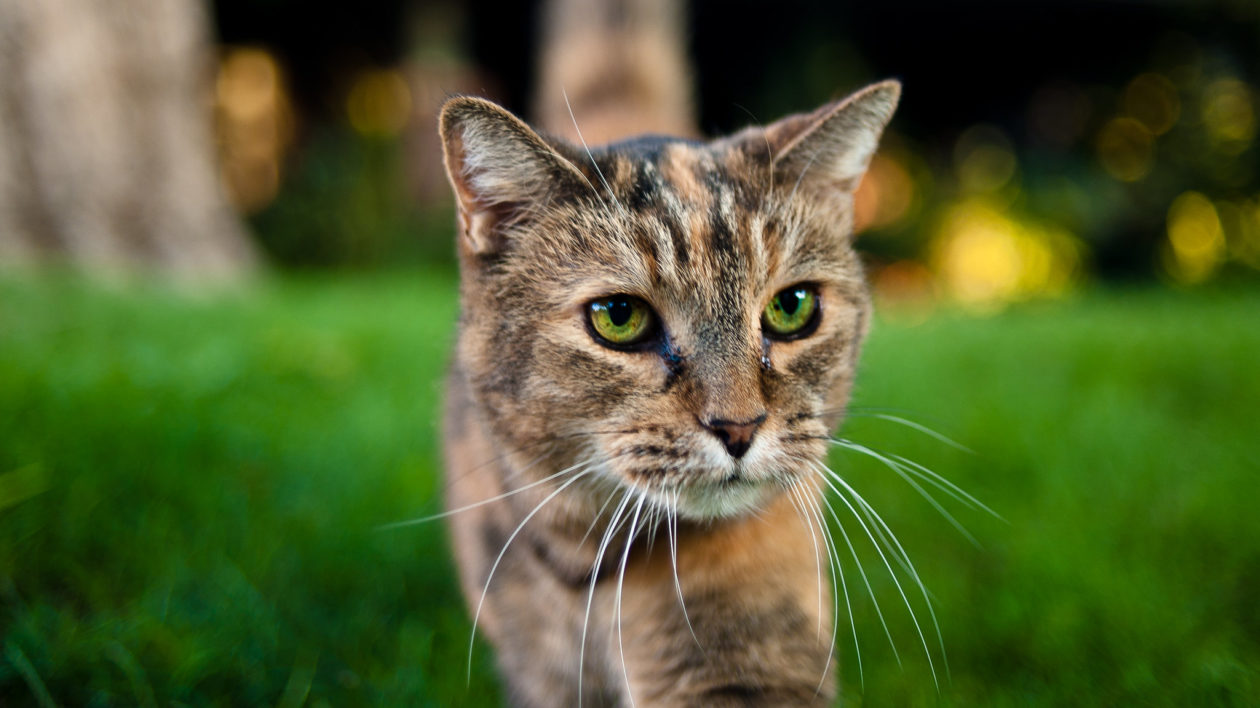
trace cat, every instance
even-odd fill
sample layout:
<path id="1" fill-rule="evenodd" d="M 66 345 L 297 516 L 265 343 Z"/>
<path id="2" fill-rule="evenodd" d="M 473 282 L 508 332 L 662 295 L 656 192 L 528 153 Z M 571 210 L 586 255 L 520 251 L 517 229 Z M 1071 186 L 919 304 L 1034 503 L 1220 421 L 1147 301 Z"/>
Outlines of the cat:
<path id="1" fill-rule="evenodd" d="M 456 350 L 448 382 L 445 419 L 446 501 L 461 584 L 475 621 L 495 649 L 510 701 L 517 706 L 618 706 L 829 705 L 835 696 L 834 638 L 819 497 L 828 482 L 819 467 L 849 397 L 871 307 L 861 265 L 852 247 L 853 195 L 900 98 L 900 83 L 885 80 L 823 107 L 709 142 L 646 135 L 594 149 L 543 135 L 490 100 L 456 96 L 441 110 L 440 133 L 457 208 L 461 301 Z"/>

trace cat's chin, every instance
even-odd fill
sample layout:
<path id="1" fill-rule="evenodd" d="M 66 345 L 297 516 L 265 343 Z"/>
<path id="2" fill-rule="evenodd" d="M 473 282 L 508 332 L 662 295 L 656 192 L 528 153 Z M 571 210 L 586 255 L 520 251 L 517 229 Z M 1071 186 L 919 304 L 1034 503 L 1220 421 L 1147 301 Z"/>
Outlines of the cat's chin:
<path id="1" fill-rule="evenodd" d="M 691 486 L 680 490 L 678 497 L 677 512 L 681 518 L 693 521 L 711 521 L 738 517 L 753 513 L 765 506 L 782 491 L 781 485 L 774 482 L 753 480 L 746 477 L 735 477 L 715 485 L 708 484 Z"/>

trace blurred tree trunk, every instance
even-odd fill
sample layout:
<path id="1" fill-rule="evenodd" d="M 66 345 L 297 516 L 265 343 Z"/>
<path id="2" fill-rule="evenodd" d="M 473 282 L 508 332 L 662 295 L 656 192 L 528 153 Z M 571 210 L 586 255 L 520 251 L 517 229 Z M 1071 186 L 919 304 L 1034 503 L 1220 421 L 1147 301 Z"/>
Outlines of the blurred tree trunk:
<path id="1" fill-rule="evenodd" d="M 422 206 L 451 205 L 451 191 L 443 164 L 443 149 L 437 129 L 438 116 L 445 101 L 454 95 L 466 93 L 497 99 L 493 78 L 479 73 L 471 64 L 460 41 L 468 34 L 465 28 L 467 9 L 457 2 L 431 0 L 417 6 L 412 22 L 412 52 L 407 64 L 408 83 L 413 97 L 411 118 L 404 133 L 404 149 L 407 155 L 406 166 L 407 184 L 412 197 Z"/>
<path id="2" fill-rule="evenodd" d="M 205 7 L 195 0 L 0 0 L 0 262 L 63 260 L 96 269 L 156 269 L 182 279 L 213 279 L 237 276 L 257 264 L 257 254 L 223 195 L 217 175 L 211 125 L 209 82 L 211 68 Z"/>
<path id="3" fill-rule="evenodd" d="M 543 130 L 578 143 L 580 138 L 593 145 L 647 133 L 688 137 L 698 135 L 692 95 L 692 74 L 686 52 L 685 5 L 671 0 L 544 0 L 539 76 L 534 99 L 534 119 Z"/>

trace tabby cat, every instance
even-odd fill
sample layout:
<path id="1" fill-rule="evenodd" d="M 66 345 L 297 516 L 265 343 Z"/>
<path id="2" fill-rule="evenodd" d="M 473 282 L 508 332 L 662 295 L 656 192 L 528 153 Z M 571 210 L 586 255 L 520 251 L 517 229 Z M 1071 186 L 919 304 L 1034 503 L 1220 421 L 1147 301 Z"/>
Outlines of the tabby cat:
<path id="1" fill-rule="evenodd" d="M 887 80 L 815 110 L 707 143 L 649 135 L 593 149 L 544 136 L 489 100 L 459 96 L 444 105 L 440 130 L 458 211 L 462 314 L 446 409 L 447 502 L 463 588 L 478 625 L 494 646 L 514 706 L 620 706 L 827 705 L 834 697 L 832 616 L 818 499 L 825 482 L 819 467 L 850 392 L 871 308 L 859 260 L 851 246 L 853 195 L 899 98 L 900 84 Z"/>

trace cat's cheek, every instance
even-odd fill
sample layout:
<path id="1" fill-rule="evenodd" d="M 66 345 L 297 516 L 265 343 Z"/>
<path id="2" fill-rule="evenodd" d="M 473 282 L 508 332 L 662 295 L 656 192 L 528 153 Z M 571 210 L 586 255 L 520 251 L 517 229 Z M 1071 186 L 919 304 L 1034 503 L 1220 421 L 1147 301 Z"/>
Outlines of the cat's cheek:
<path id="1" fill-rule="evenodd" d="M 771 374 L 781 380 L 785 373 L 789 372 L 792 365 L 798 358 L 803 350 L 807 347 L 806 340 L 783 342 L 771 342 L 764 348 L 763 361 L 763 367 Z"/>

